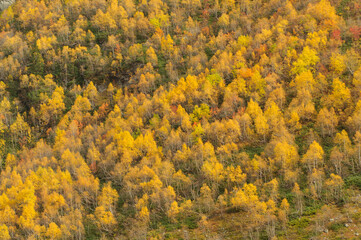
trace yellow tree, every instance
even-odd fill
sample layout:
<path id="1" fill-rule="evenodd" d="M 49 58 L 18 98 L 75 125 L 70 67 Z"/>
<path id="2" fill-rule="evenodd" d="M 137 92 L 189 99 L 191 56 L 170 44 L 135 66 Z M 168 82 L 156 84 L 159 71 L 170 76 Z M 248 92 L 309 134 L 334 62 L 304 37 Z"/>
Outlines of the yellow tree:
<path id="1" fill-rule="evenodd" d="M 25 189 L 19 192 L 19 194 L 23 194 L 23 199 L 25 203 L 26 204 L 23 204 L 21 216 L 19 218 L 19 224 L 21 228 L 27 232 L 31 232 L 34 230 L 36 223 L 35 221 L 38 214 L 35 208 L 37 199 L 35 195 L 35 190 L 33 184 L 29 181 L 27 181 L 23 186 Z"/>
<path id="2" fill-rule="evenodd" d="M 177 201 L 176 201 L 172 202 L 172 203 L 169 210 L 167 212 L 168 217 L 173 221 L 176 221 L 176 217 L 180 211 L 180 209 L 178 205 Z"/>
<path id="3" fill-rule="evenodd" d="M 278 217 L 282 224 L 283 229 L 286 229 L 290 207 L 290 205 L 287 200 L 288 199 L 284 198 L 281 203 L 280 207 L 278 211 Z"/>
<path id="4" fill-rule="evenodd" d="M 222 28 L 227 29 L 227 28 L 229 25 L 230 24 L 229 15 L 225 13 L 223 13 L 218 19 L 218 25 Z"/>
<path id="5" fill-rule="evenodd" d="M 110 182 L 108 182 L 103 188 L 101 193 L 99 197 L 98 198 L 98 204 L 99 206 L 103 206 L 112 213 L 115 214 L 115 204 L 118 200 L 119 195 L 118 194 L 116 190 L 112 188 Z"/>
<path id="6" fill-rule="evenodd" d="M 345 83 L 340 80 L 339 78 L 335 78 L 333 81 L 332 86 L 333 89 L 331 94 L 329 97 L 329 99 L 334 107 L 338 110 L 342 110 L 348 106 L 351 102 L 351 96 L 350 89 L 346 87 Z"/>
<path id="7" fill-rule="evenodd" d="M 256 69 L 252 75 L 250 80 L 247 86 L 250 92 L 254 92 L 258 94 L 259 97 L 263 97 L 265 93 L 266 81 L 261 75 L 259 71 L 255 68 Z"/>
<path id="8" fill-rule="evenodd" d="M 146 58 L 147 62 L 150 62 L 154 68 L 155 67 L 158 65 L 158 58 L 155 51 L 152 47 L 149 47 L 146 52 Z"/>
<path id="9" fill-rule="evenodd" d="M 4 224 L 0 226 L 0 238 L 5 240 L 9 240 L 11 239 L 8 229 L 8 227 Z"/>
<path id="10" fill-rule="evenodd" d="M 275 146 L 273 151 L 274 153 L 274 158 L 275 162 L 279 167 L 281 170 L 284 175 L 287 169 L 288 170 L 294 169 L 299 157 L 297 150 L 295 146 L 291 145 L 285 141 L 281 141 L 283 142 L 278 142 Z"/>
<path id="11" fill-rule="evenodd" d="M 268 102 L 268 106 L 265 111 L 264 114 L 266 118 L 271 130 L 276 129 L 280 125 L 284 124 L 282 113 L 279 107 L 275 102 L 271 101 L 272 102 Z"/>
<path id="12" fill-rule="evenodd" d="M 266 136 L 268 132 L 269 128 L 269 126 L 266 119 L 263 114 L 259 115 L 254 119 L 254 121 L 256 132 L 258 135 L 262 136 L 264 143 L 266 140 Z"/>
<path id="13" fill-rule="evenodd" d="M 291 73 L 296 75 L 309 70 L 313 70 L 313 68 L 319 61 L 320 60 L 318 56 L 317 55 L 317 51 L 313 49 L 306 46 L 298 57 L 298 59 L 294 62 L 293 63 L 293 68 L 291 69 Z"/>
<path id="14" fill-rule="evenodd" d="M 110 232 L 112 232 L 115 227 L 116 223 L 117 223 L 115 218 L 111 212 L 107 210 L 106 209 L 104 206 L 100 206 L 96 208 L 94 214 L 96 220 L 95 221 L 96 224 L 101 231 Z"/>
<path id="15" fill-rule="evenodd" d="M 302 161 L 305 165 L 306 163 L 309 173 L 312 173 L 313 169 L 321 168 L 323 165 L 323 158 L 324 152 L 321 146 L 315 141 L 313 141 L 313 142 L 309 147 L 309 148 L 304 156 L 303 155 Z"/>
<path id="16" fill-rule="evenodd" d="M 104 13 L 101 9 L 98 9 L 97 13 L 95 14 L 93 18 L 93 22 L 94 26 L 95 26 L 101 30 L 106 31 L 108 34 L 117 28 L 117 24 L 109 12 Z"/>
<path id="17" fill-rule="evenodd" d="M 190 0 L 182 0 L 181 3 L 186 9 L 188 11 L 186 11 L 188 15 L 188 16 L 193 13 L 194 13 L 197 8 L 201 7 L 201 1 L 199 0 L 192 1 Z"/>
<path id="18" fill-rule="evenodd" d="M 90 102 L 92 106 L 94 106 L 98 97 L 98 92 L 92 81 L 91 81 L 86 88 L 83 93 L 83 96 L 89 99 Z"/>
<path id="19" fill-rule="evenodd" d="M 300 118 L 297 112 L 298 111 L 292 110 L 290 114 L 289 118 L 287 122 L 287 126 L 291 129 L 290 130 L 294 132 L 302 128 L 302 123 L 301 125 L 299 121 L 300 119 Z"/>
<path id="20" fill-rule="evenodd" d="M 343 171 L 347 169 L 347 165 L 351 165 L 353 171 L 355 170 L 354 161 L 350 158 L 353 152 L 352 145 L 351 147 L 351 142 L 346 131 L 342 130 L 341 132 L 336 134 L 334 141 L 335 147 L 332 149 L 330 157 L 331 163 L 334 165 L 336 173 L 341 176 L 344 176 L 345 172 Z"/>
<path id="21" fill-rule="evenodd" d="M 316 124 L 316 125 L 321 131 L 322 136 L 324 137 L 325 135 L 332 136 L 338 123 L 338 119 L 336 114 L 333 108 L 330 109 L 330 111 L 325 107 L 321 109 L 317 117 Z"/>
<path id="22" fill-rule="evenodd" d="M 291 81 L 290 86 L 295 87 L 297 91 L 299 91 L 303 89 L 307 89 L 312 93 L 316 84 L 316 81 L 314 80 L 312 72 L 309 70 L 305 71 L 304 71 L 297 75 L 294 80 Z"/>
<path id="23" fill-rule="evenodd" d="M 61 229 L 60 229 L 56 223 L 52 222 L 49 225 L 48 229 L 46 231 L 45 235 L 50 239 L 61 239 L 62 235 Z"/>
<path id="24" fill-rule="evenodd" d="M 11 113 L 10 108 L 11 110 L 11 105 L 9 101 L 6 97 L 4 97 L 0 104 L 0 113 L 2 117 L 5 124 L 5 125 L 9 126 L 11 119 L 12 114 Z"/>
<path id="25" fill-rule="evenodd" d="M 103 188 L 101 193 L 99 197 L 98 198 L 98 207 L 96 208 L 94 213 L 95 217 L 95 222 L 101 231 L 112 232 L 116 224 L 117 223 L 114 214 L 115 216 L 115 204 L 119 197 L 117 191 L 112 188 L 110 184 L 110 182 L 108 182 Z"/>
<path id="26" fill-rule="evenodd" d="M 305 119 L 309 120 L 313 119 L 313 117 L 315 113 L 315 107 L 313 101 L 313 97 L 311 93 L 308 89 L 304 88 L 301 89 L 297 91 L 297 95 L 291 102 L 289 106 L 289 108 L 290 112 L 295 111 L 296 111 L 298 115 L 301 119 Z"/>
<path id="27" fill-rule="evenodd" d="M 336 12 L 335 8 L 331 5 L 330 1 L 326 0 L 322 0 L 314 4 L 309 4 L 307 8 L 307 13 L 309 14 L 322 24 L 322 28 L 325 29 L 329 30 L 334 29 L 336 25 L 337 27 L 337 22 L 339 21 L 339 17 Z"/>
<path id="28" fill-rule="evenodd" d="M 52 95 L 51 99 L 48 99 L 47 102 L 40 105 L 40 118 L 44 124 L 46 124 L 50 122 L 54 123 L 62 113 L 65 109 L 65 105 L 63 101 L 65 97 L 64 95 L 64 91 L 62 87 L 57 87 L 52 94 Z"/>
<path id="29" fill-rule="evenodd" d="M 203 184 L 203 185 L 200 190 L 200 196 L 197 201 L 199 206 L 199 209 L 203 212 L 210 212 L 213 210 L 214 206 L 214 202 L 211 189 L 209 188 L 207 184 Z"/>
<path id="30" fill-rule="evenodd" d="M 347 159 L 344 153 L 340 151 L 340 149 L 336 147 L 334 147 L 331 152 L 330 157 L 330 161 L 332 164 L 335 170 L 336 174 L 340 175 L 344 174 L 343 173 L 344 166 L 347 161 Z"/>
<path id="31" fill-rule="evenodd" d="M 215 158 L 211 158 L 211 159 L 206 161 L 203 165 L 202 170 L 207 178 L 208 178 L 211 183 L 214 183 L 219 184 L 224 178 L 224 168 L 222 164 L 218 162 L 219 161 Z"/>
<path id="32" fill-rule="evenodd" d="M 324 173 L 322 169 L 318 170 L 319 169 L 313 169 L 312 173 L 308 175 L 308 180 L 310 188 L 310 191 L 313 197 L 316 199 L 320 198 L 322 194 L 323 186 Z"/>
<path id="33" fill-rule="evenodd" d="M 235 167 L 232 165 L 231 165 L 226 168 L 226 173 L 225 175 L 227 179 L 228 184 L 231 185 L 235 185 L 239 187 L 240 186 L 245 183 L 246 179 L 246 174 L 244 173 L 243 172 L 240 166 Z"/>
<path id="34" fill-rule="evenodd" d="M 350 117 L 348 117 L 346 124 L 347 123 L 349 129 L 354 132 L 359 131 L 361 131 L 361 102 L 360 99 L 357 103 L 353 113 Z"/>
<path id="35" fill-rule="evenodd" d="M 340 75 L 346 70 L 345 57 L 346 56 L 336 53 L 332 53 L 332 55 L 330 59 L 330 69 L 334 71 L 335 75 Z"/>
<path id="36" fill-rule="evenodd" d="M 249 184 L 245 183 L 242 189 L 234 189 L 233 197 L 230 200 L 232 206 L 242 210 L 242 214 L 240 215 L 243 219 L 247 219 L 245 224 L 240 225 L 250 232 L 254 231 L 258 231 L 265 222 L 271 220 L 269 214 L 273 215 L 272 213 L 274 209 L 274 203 L 272 200 L 268 201 L 269 205 L 265 202 L 260 201 L 257 192 L 257 188 L 253 184 Z"/>
<path id="37" fill-rule="evenodd" d="M 23 116 L 18 113 L 15 121 L 10 127 L 10 131 L 12 134 L 12 143 L 19 142 L 22 144 L 26 143 L 28 139 L 27 139 L 30 135 L 31 134 L 29 125 L 25 122 Z"/>
<path id="38" fill-rule="evenodd" d="M 342 196 L 342 189 L 344 182 L 340 176 L 331 173 L 330 178 L 325 181 L 325 186 L 330 190 L 326 192 L 329 193 L 326 195 L 332 195 L 326 197 L 330 197 L 336 200 L 340 200 L 340 199 Z"/>

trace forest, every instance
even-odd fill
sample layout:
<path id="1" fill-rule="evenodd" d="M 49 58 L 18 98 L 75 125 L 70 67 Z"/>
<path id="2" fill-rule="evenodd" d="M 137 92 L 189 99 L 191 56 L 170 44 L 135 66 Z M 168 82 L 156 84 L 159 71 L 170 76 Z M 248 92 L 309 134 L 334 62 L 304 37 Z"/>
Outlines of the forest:
<path id="1" fill-rule="evenodd" d="M 57 239 L 61 240 L 108 239 L 162 240 L 166 239 L 199 240 L 238 239 L 267 240 L 304 239 L 361 239 L 361 2 L 357 0 L 17 0 L 0 13 L 0 239 Z"/>

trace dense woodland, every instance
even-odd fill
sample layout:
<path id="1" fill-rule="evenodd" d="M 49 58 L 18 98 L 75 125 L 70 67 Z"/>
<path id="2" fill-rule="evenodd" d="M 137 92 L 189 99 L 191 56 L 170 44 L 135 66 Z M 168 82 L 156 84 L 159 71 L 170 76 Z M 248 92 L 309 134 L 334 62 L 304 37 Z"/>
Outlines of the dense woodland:
<path id="1" fill-rule="evenodd" d="M 0 15 L 0 239 L 284 239 L 359 239 L 361 235 L 361 2 L 357 0 L 18 0 Z"/>

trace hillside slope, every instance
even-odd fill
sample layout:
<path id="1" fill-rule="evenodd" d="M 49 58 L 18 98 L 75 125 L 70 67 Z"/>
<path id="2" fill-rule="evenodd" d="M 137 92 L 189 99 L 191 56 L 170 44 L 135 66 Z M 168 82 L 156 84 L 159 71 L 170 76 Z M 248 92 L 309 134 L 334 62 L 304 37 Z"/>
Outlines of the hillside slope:
<path id="1" fill-rule="evenodd" d="M 0 239 L 358 239 L 361 232 L 361 6 L 358 0 L 148 0 L 18 0 L 0 14 Z"/>

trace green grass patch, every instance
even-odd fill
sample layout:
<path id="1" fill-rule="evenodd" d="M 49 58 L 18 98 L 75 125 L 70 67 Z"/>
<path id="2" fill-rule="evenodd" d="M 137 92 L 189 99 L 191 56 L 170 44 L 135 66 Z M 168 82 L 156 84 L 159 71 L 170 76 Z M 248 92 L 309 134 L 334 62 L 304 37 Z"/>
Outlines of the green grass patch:
<path id="1" fill-rule="evenodd" d="M 301 218 L 294 219 L 289 222 L 289 225 L 296 228 L 300 229 L 304 229 L 309 226 L 310 222 L 310 220 L 309 219 L 305 217 L 301 217 Z"/>
<path id="2" fill-rule="evenodd" d="M 356 175 L 352 176 L 349 176 L 349 177 L 345 179 L 345 183 L 347 187 L 351 187 L 352 186 L 358 188 L 360 191 L 361 189 L 361 175 Z"/>
<path id="3" fill-rule="evenodd" d="M 90 220 L 86 220 L 84 225 L 85 233 L 85 239 L 92 240 L 100 239 L 101 237 L 100 232 L 96 225 Z"/>
<path id="4" fill-rule="evenodd" d="M 197 216 L 196 215 L 192 215 L 192 216 L 187 217 L 184 219 L 184 223 L 188 228 L 189 229 L 194 229 L 198 228 L 198 220 L 199 220 Z"/>
<path id="5" fill-rule="evenodd" d="M 328 228 L 331 230 L 335 232 L 339 231 L 341 228 L 344 228 L 344 224 L 340 223 L 334 223 Z"/>
<path id="6" fill-rule="evenodd" d="M 243 148 L 243 151 L 247 153 L 251 159 L 257 154 L 258 155 L 260 155 L 264 150 L 264 146 L 247 146 Z"/>

